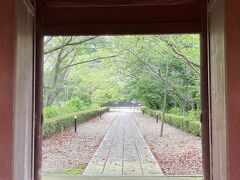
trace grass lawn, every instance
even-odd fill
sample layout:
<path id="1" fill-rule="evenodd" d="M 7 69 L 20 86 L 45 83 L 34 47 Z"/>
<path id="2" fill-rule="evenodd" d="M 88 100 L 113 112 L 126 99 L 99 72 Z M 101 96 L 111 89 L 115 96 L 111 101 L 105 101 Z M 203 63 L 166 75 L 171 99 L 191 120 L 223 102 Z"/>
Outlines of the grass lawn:
<path id="1" fill-rule="evenodd" d="M 70 171 L 63 172 L 60 174 L 69 175 L 81 175 L 86 167 L 85 165 L 82 165 L 80 166 L 75 169 L 70 170 Z"/>

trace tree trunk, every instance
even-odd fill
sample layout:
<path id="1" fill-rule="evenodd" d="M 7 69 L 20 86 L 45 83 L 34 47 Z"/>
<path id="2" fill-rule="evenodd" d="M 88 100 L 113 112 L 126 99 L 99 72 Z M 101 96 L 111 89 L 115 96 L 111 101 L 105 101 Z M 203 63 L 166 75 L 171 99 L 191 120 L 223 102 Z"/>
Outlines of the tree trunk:
<path id="1" fill-rule="evenodd" d="M 183 105 L 182 110 L 182 115 L 185 116 L 186 116 L 186 110 L 187 112 L 186 108 L 186 107 L 187 106 Z"/>
<path id="2" fill-rule="evenodd" d="M 192 100 L 191 98 L 192 102 L 191 104 L 192 106 L 192 110 L 194 110 L 195 112 L 196 108 L 196 104 L 194 100 L 195 96 L 196 95 L 192 94 Z"/>
<path id="3" fill-rule="evenodd" d="M 160 137 L 164 136 L 163 135 L 163 131 L 165 119 L 166 104 L 167 100 L 166 102 L 167 99 L 168 79 L 169 66 L 170 56 L 170 48 L 168 51 L 168 57 L 166 71 L 166 76 L 165 80 L 164 84 L 165 82 L 164 89 L 164 99 L 162 111 L 162 115 L 161 119 L 162 123 L 161 126 Z"/>

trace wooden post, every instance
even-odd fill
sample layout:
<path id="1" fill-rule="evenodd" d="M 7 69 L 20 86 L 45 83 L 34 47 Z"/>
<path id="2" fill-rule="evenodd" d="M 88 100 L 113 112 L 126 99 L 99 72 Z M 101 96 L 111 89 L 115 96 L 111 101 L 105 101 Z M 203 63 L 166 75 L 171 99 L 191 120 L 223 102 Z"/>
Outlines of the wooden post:
<path id="1" fill-rule="evenodd" d="M 41 30 L 41 13 L 37 11 L 37 18 L 36 16 L 37 21 L 36 28 L 36 78 L 35 83 L 36 81 L 35 87 L 36 91 L 35 92 L 35 121 L 35 127 L 34 140 L 35 138 L 34 145 L 34 180 L 40 180 L 41 178 L 41 172 L 40 172 L 42 164 L 42 134 L 43 114 L 42 110 L 43 106 L 43 68 L 44 68 L 43 64 L 44 38 L 44 37 Z M 40 2 L 38 0 L 37 2 L 37 6 L 40 6 Z"/>
<path id="2" fill-rule="evenodd" d="M 201 81 L 201 88 L 200 86 L 201 92 L 201 113 L 202 133 L 202 150 L 203 166 L 203 170 L 204 180 L 210 180 L 210 147 L 209 140 L 210 142 L 209 133 L 209 96 L 208 75 L 208 66 L 207 35 L 207 2 L 206 0 L 202 0 L 202 5 L 201 10 L 202 10 L 201 20 L 201 24 L 200 45 L 200 69 L 201 73 L 200 77 Z"/>

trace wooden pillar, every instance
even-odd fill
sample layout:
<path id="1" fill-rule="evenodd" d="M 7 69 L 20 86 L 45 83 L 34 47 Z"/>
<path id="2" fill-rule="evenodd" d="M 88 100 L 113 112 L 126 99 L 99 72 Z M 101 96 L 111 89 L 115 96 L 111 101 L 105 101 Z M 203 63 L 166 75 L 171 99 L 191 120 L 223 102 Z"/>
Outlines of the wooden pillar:
<path id="1" fill-rule="evenodd" d="M 14 85 L 14 54 L 15 47 L 14 49 L 15 26 L 15 0 L 1 0 L 0 13 L 0 27 L 1 25 L 0 32 L 0 112 L 1 110 L 0 117 L 0 179 L 7 179 L 11 180 L 13 177 L 13 133 L 14 127 L 13 129 L 14 113 L 14 89 L 13 91 Z"/>
<path id="2" fill-rule="evenodd" d="M 209 139 L 210 141 L 209 132 L 209 97 L 208 78 L 209 78 L 208 73 L 209 71 L 208 66 L 208 62 L 207 41 L 207 2 L 206 0 L 202 0 L 201 23 L 200 45 L 200 50 L 201 64 L 200 68 L 201 72 L 201 113 L 202 133 L 202 149 L 203 167 L 203 171 L 204 179 L 206 180 L 210 180 L 210 148 Z"/>
<path id="3" fill-rule="evenodd" d="M 37 43 L 36 48 L 36 79 L 35 84 L 36 90 L 36 94 L 35 103 L 36 101 L 35 112 L 36 115 L 35 120 L 35 135 L 34 140 L 35 138 L 34 151 L 34 160 L 35 158 L 34 165 L 34 180 L 40 180 L 41 178 L 42 157 L 42 133 L 43 113 L 42 111 L 43 107 L 43 71 L 44 67 L 43 62 L 44 39 L 44 37 L 41 30 L 41 12 L 39 11 L 41 8 L 41 2 L 37 1 L 37 18 L 36 16 L 37 21 L 36 26 L 36 39 Z"/>
<path id="4" fill-rule="evenodd" d="M 239 131 L 240 125 L 240 112 L 238 107 L 240 103 L 240 92 L 240 83 L 239 79 L 240 75 L 238 66 L 240 66 L 239 59 L 240 36 L 239 35 L 240 29 L 239 22 L 240 12 L 239 14 L 240 4 L 232 1 L 218 0 L 220 1 L 210 1 L 208 6 L 209 16 L 209 52 L 210 54 L 209 59 L 210 61 L 209 66 L 211 74 L 209 75 L 211 83 L 210 91 L 211 103 L 210 109 L 212 109 L 212 114 L 210 114 L 210 124 L 211 131 L 210 135 L 211 155 L 211 160 L 209 168 L 210 172 L 210 179 L 217 180 L 221 179 L 224 180 L 232 180 L 239 179 L 240 173 L 240 165 L 239 158 L 240 144 L 236 143 L 240 135 Z M 204 175 L 206 174 L 206 165 L 205 166 Z M 203 153 L 203 158 L 205 159 L 204 151 Z M 203 141 L 203 150 L 205 145 Z M 206 160 L 203 162 L 205 165 Z"/>
<path id="5" fill-rule="evenodd" d="M 227 135 L 228 155 L 228 180 L 236 180 L 240 179 L 240 1 L 232 0 L 225 0 L 225 7 L 226 11 L 225 17 L 226 21 L 225 26 L 226 36 L 225 34 L 226 42 L 225 46 L 226 50 L 226 78 L 227 82 L 226 84 L 227 100 L 227 121 L 228 119 L 227 127 L 228 137 Z"/>
<path id="6" fill-rule="evenodd" d="M 1 108 L 0 118 L 0 180 L 27 180 L 32 179 L 33 175 L 32 166 L 33 168 L 33 140 L 32 136 L 33 132 L 33 119 L 34 113 L 33 108 L 34 104 L 33 97 L 33 92 L 34 70 L 33 72 L 34 60 L 33 48 L 34 44 L 34 9 L 30 0 L 2 0 L 0 8 L 0 22 L 1 26 L 0 31 L 0 110 Z"/>
<path id="7" fill-rule="evenodd" d="M 211 155 L 213 173 L 212 174 L 212 180 L 238 180 L 240 176 L 240 145 L 239 141 L 240 133 L 240 107 L 239 109 L 240 101 L 240 60 L 239 56 L 240 48 L 240 5 L 240 1 L 228 0 L 219 0 L 215 1 L 210 1 L 209 6 L 209 20 L 210 46 L 211 76 L 211 88 L 212 126 L 212 157 Z"/>
<path id="8" fill-rule="evenodd" d="M 43 114 L 42 116 L 43 100 L 43 37 L 38 31 L 37 36 L 37 43 L 38 41 L 37 48 L 37 54 L 36 73 L 36 100 L 35 98 L 36 103 L 35 112 L 36 112 L 35 125 L 35 141 L 34 150 L 35 148 L 34 155 L 35 160 L 34 167 L 34 172 L 35 172 L 34 176 L 34 180 L 39 180 L 41 179 L 41 175 L 42 159 L 42 132 Z"/>
<path id="9" fill-rule="evenodd" d="M 14 180 L 20 180 L 18 179 L 27 180 L 32 179 L 33 175 L 32 169 L 33 167 L 33 139 L 32 135 L 34 134 L 33 125 L 34 123 L 33 118 L 35 114 L 33 110 L 34 106 L 34 88 L 33 84 L 34 80 L 34 68 L 35 60 L 34 56 L 35 30 L 34 25 L 35 19 L 35 15 L 34 8 L 30 0 L 15 0 L 16 6 L 15 10 L 16 14 L 15 39 L 15 69 L 14 76 L 15 80 L 14 85 L 14 124 L 13 122 L 14 130 L 14 148 L 13 152 L 14 160 Z"/>

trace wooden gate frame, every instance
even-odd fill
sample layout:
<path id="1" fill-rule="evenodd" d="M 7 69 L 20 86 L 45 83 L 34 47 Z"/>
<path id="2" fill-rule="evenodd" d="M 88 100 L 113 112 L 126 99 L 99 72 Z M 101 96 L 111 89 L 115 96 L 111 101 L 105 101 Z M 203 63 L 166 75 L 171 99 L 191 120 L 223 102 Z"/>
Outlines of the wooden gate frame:
<path id="1" fill-rule="evenodd" d="M 67 0 L 68 2 L 61 0 L 50 1 L 46 0 L 38 0 L 36 12 L 37 15 L 36 20 L 36 77 L 35 120 L 34 167 L 34 180 L 40 180 L 41 176 L 40 172 L 41 168 L 42 127 L 43 120 L 42 109 L 43 105 L 42 101 L 43 93 L 43 57 L 44 35 L 104 35 L 108 34 L 115 35 L 123 35 L 128 34 L 132 35 L 137 34 L 158 34 L 181 33 L 200 33 L 200 50 L 201 64 L 200 68 L 201 72 L 201 111 L 202 133 L 203 166 L 204 178 L 206 180 L 210 180 L 210 156 L 209 133 L 209 104 L 208 71 L 207 32 L 207 0 L 181 0 L 176 3 L 176 0 L 162 1 L 164 0 L 144 0 L 140 1 L 134 0 L 124 0 L 116 2 L 108 0 L 97 1 L 97 0 L 88 1 L 80 0 L 76 1 L 72 0 Z M 113 13 L 113 17 L 109 19 L 100 18 L 95 20 L 91 17 L 92 9 L 100 11 L 100 8 L 104 8 L 108 9 L 114 8 L 124 12 L 133 13 L 143 11 L 146 13 L 144 22 L 139 21 L 139 17 L 136 17 L 130 20 L 126 19 L 122 19 L 111 11 L 108 12 Z M 90 19 L 86 16 L 82 18 L 77 17 L 79 11 L 71 12 L 72 8 L 79 8 L 79 10 L 85 10 L 90 13 Z M 170 17 L 167 22 L 163 14 L 168 12 L 166 11 L 176 12 L 174 16 Z M 158 14 L 160 9 L 165 12 L 160 13 L 160 17 L 156 18 L 156 13 Z M 180 18 L 178 17 L 180 13 L 187 13 Z M 105 17 L 112 15 L 105 11 Z M 73 22 L 67 22 L 70 18 Z M 200 11 L 196 13 L 196 9 Z M 65 14 L 69 14 L 66 18 Z M 153 23 L 152 19 L 156 19 Z M 189 13 L 184 11 L 189 10 Z M 151 11 L 156 10 L 156 12 Z"/>

